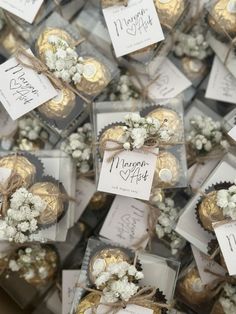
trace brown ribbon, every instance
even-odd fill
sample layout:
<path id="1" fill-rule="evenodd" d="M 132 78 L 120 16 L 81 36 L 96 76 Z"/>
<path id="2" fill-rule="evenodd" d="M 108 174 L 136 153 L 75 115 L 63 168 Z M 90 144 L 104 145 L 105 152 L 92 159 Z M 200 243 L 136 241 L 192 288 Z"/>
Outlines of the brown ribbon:
<path id="1" fill-rule="evenodd" d="M 34 56 L 29 53 L 24 49 L 21 46 L 16 52 L 16 53 L 15 57 L 18 62 L 25 67 L 33 70 L 39 73 L 40 74 L 44 74 L 51 82 L 54 86 L 56 88 L 61 90 L 61 89 L 65 88 L 69 89 L 74 93 L 80 97 L 82 99 L 88 104 L 92 103 L 84 96 L 80 93 L 73 87 L 69 84 L 61 80 L 54 75 L 43 62 Z M 28 62 L 22 60 L 22 57 L 28 61 Z"/>

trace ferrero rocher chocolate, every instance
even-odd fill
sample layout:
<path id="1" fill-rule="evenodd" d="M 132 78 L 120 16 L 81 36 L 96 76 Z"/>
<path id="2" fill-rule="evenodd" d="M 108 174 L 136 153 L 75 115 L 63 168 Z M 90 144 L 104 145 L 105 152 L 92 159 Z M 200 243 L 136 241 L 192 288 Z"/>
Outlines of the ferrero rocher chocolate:
<path id="1" fill-rule="evenodd" d="M 215 3 L 215 4 L 211 10 L 210 14 L 208 16 L 208 23 L 211 28 L 213 31 L 215 33 L 221 37 L 227 39 L 225 32 L 227 32 L 229 36 L 233 39 L 236 35 L 236 10 L 232 8 L 235 7 L 235 3 L 233 4 L 233 1 L 227 0 L 220 0 Z"/>
<path id="2" fill-rule="evenodd" d="M 174 110 L 162 107 L 159 107 L 153 110 L 154 111 L 149 112 L 147 116 L 154 118 L 159 120 L 160 124 L 163 124 L 165 122 L 166 125 L 168 129 L 174 135 L 171 135 L 169 142 L 170 140 L 170 142 L 180 138 L 180 136 L 182 133 L 182 124 L 181 120 L 179 116 Z"/>
<path id="3" fill-rule="evenodd" d="M 75 46 L 75 42 L 73 38 L 65 31 L 61 29 L 53 28 L 46 28 L 40 35 L 36 43 L 36 48 L 37 54 L 41 60 L 45 63 L 45 53 L 48 49 L 49 50 L 53 51 L 53 45 L 48 42 L 49 35 L 50 36 L 57 36 L 68 43 L 71 47 L 74 47 Z"/>
<path id="4" fill-rule="evenodd" d="M 24 187 L 27 187 L 33 183 L 36 173 L 36 169 L 35 165 L 30 162 L 26 157 L 17 155 L 10 155 L 12 156 L 7 156 L 0 158 L 0 167 L 7 168 L 15 171 L 22 178 Z"/>
<path id="5" fill-rule="evenodd" d="M 45 209 L 41 212 L 40 216 L 37 219 L 39 224 L 44 225 L 49 225 L 55 223 L 59 218 L 62 214 L 64 210 L 64 203 L 62 197 L 60 197 L 61 193 L 60 189 L 55 183 L 49 182 L 38 182 L 31 186 L 30 191 L 32 193 L 39 196 L 45 201 L 47 205 Z"/>
<path id="6" fill-rule="evenodd" d="M 106 266 L 107 266 L 114 263 L 118 263 L 124 261 L 125 261 L 129 262 L 130 258 L 124 251 L 118 248 L 108 248 L 97 252 L 91 259 L 89 265 L 89 277 L 92 283 L 96 282 L 95 281 L 95 279 L 93 275 L 92 276 L 94 261 L 95 263 L 96 259 L 104 259 Z"/>
<path id="7" fill-rule="evenodd" d="M 191 79 L 196 79 L 202 77 L 202 76 L 207 70 L 207 66 L 206 62 L 203 61 L 195 58 L 187 57 L 185 57 L 181 59 L 181 64 L 183 68 L 185 74 Z"/>
<path id="8" fill-rule="evenodd" d="M 91 199 L 89 203 L 89 207 L 94 210 L 97 210 L 102 208 L 105 204 L 107 200 L 107 194 L 102 192 L 96 192 Z"/>
<path id="9" fill-rule="evenodd" d="M 125 133 L 124 129 L 122 125 L 115 125 L 117 126 L 113 126 L 105 130 L 102 134 L 99 140 L 99 152 L 101 156 L 103 156 L 106 145 L 106 144 L 109 140 L 120 141 L 124 135 Z"/>
<path id="10" fill-rule="evenodd" d="M 209 285 L 204 285 L 201 280 L 198 272 L 197 268 L 192 268 L 179 282 L 177 286 L 177 290 L 178 294 L 180 294 L 182 298 L 188 302 L 190 304 L 198 305 L 206 302 L 212 298 L 213 296 L 212 287 Z"/>
<path id="11" fill-rule="evenodd" d="M 158 155 L 157 159 L 156 166 L 154 174 L 153 187 L 157 186 L 160 188 L 169 188 L 175 186 L 179 179 L 180 173 L 180 167 L 179 162 L 176 157 L 172 154 L 168 152 L 162 152 Z"/>
<path id="12" fill-rule="evenodd" d="M 185 1 L 183 0 L 154 0 L 155 6 L 157 10 L 161 25 L 168 30 L 171 30 L 175 25 L 178 20 L 184 11 L 185 7 Z"/>
<path id="13" fill-rule="evenodd" d="M 93 292 L 85 296 L 80 302 L 77 308 L 76 314 L 86 314 L 88 310 L 92 308 L 93 307 L 95 307 L 100 303 L 101 295 L 97 293 Z M 156 304 L 155 303 L 151 304 L 148 301 L 146 305 L 144 300 L 140 305 L 143 307 L 151 309 L 153 312 L 153 314 L 162 314 L 162 309 Z"/>
<path id="14" fill-rule="evenodd" d="M 106 87 L 110 80 L 110 75 L 106 66 L 94 58 L 90 57 L 83 57 L 83 74 L 80 82 L 76 84 L 76 88 L 83 93 L 89 95 L 95 95 L 100 92 Z"/>
<path id="15" fill-rule="evenodd" d="M 217 191 L 212 191 L 205 196 L 198 206 L 197 211 L 198 211 L 198 215 L 203 227 L 207 230 L 209 231 L 213 231 L 212 223 L 224 220 L 223 210 L 218 206 L 217 205 Z"/>
<path id="16" fill-rule="evenodd" d="M 37 108 L 37 110 L 45 116 L 50 119 L 63 119 L 67 117 L 72 111 L 76 104 L 75 98 L 76 99 L 75 95 L 71 90 L 64 88 L 60 90 L 58 96 L 50 100 Z"/>

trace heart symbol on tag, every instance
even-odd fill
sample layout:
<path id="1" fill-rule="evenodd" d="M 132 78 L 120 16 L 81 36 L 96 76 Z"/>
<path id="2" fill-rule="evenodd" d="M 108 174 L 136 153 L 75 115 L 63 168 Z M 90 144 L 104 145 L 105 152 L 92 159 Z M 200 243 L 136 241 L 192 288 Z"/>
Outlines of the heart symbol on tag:
<path id="1" fill-rule="evenodd" d="M 126 181 L 127 181 L 128 177 L 129 179 L 130 173 L 131 172 L 129 169 L 125 171 L 121 170 L 120 173 L 120 175 L 122 178 L 123 179 Z"/>
<path id="2" fill-rule="evenodd" d="M 136 34 L 136 25 L 134 24 L 131 26 L 133 27 L 127 28 L 126 32 L 130 35 L 135 36 Z"/>
<path id="3" fill-rule="evenodd" d="M 12 90 L 17 89 L 21 87 L 21 84 L 17 83 L 15 79 L 11 79 L 10 84 L 10 89 Z"/>

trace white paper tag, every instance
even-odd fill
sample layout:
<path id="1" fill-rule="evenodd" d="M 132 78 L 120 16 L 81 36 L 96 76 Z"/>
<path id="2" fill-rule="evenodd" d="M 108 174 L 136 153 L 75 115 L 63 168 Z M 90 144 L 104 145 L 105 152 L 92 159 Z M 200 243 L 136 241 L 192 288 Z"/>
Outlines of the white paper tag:
<path id="1" fill-rule="evenodd" d="M 62 275 L 62 314 L 69 314 L 71 309 L 75 292 L 76 286 L 76 284 L 78 280 L 80 272 L 79 270 L 63 270 Z"/>
<path id="2" fill-rule="evenodd" d="M 137 243 L 146 233 L 147 227 L 148 214 L 149 210 L 148 205 L 140 201 L 134 199 L 121 196 L 116 196 L 100 232 L 100 235 L 107 238 L 112 241 L 120 244 L 124 246 L 131 247 Z M 147 241 L 142 244 L 143 248 L 147 246 L 148 238 Z"/>
<path id="3" fill-rule="evenodd" d="M 128 304 L 126 308 L 118 311 L 117 314 L 153 314 L 153 310 L 148 308 L 147 308 L 137 305 Z M 96 311 L 97 314 L 107 314 L 109 309 L 109 306 L 101 305 L 99 305 Z M 86 311 L 85 310 L 85 314 L 91 314 L 92 312 L 92 310 L 90 309 Z"/>
<path id="4" fill-rule="evenodd" d="M 128 0 L 128 6 L 120 5 L 111 6 L 107 8 L 103 9 L 104 16 L 114 48 L 116 56 L 120 57 L 143 48 L 158 42 L 164 39 L 164 36 L 153 0 Z"/>
<path id="5" fill-rule="evenodd" d="M 148 91 L 148 95 L 153 99 L 167 99 L 176 97 L 178 95 L 192 85 L 191 81 L 167 58 L 164 58 L 159 68 L 155 74 L 156 81 L 151 84 L 152 78 L 149 79 L 147 75 L 140 75 L 140 79 L 144 87 L 145 86 L 149 86 Z M 133 79 L 137 84 L 137 79 Z"/>
<path id="6" fill-rule="evenodd" d="M 226 273 L 225 269 L 214 261 L 209 258 L 210 257 L 206 255 L 200 251 L 195 247 L 192 245 L 191 245 L 194 257 L 199 273 L 201 279 L 203 284 L 206 285 L 212 283 L 212 281 L 213 281 L 219 277 L 205 271 L 205 269 L 207 269 L 213 272 L 222 276 L 224 276 Z"/>
<path id="7" fill-rule="evenodd" d="M 214 223 L 213 226 L 217 239 L 227 267 L 230 276 L 232 276 L 236 275 L 236 221 L 232 221 L 224 224 Z"/>
<path id="8" fill-rule="evenodd" d="M 9 0 L 0 0 L 0 7 L 19 17 L 24 20 L 32 24 L 44 0 L 13 0 L 15 1 Z"/>
<path id="9" fill-rule="evenodd" d="M 12 58 L 1 65 L 0 66 L 0 75 L 1 79 L 0 92 L 0 100 L 7 111 L 13 120 L 15 120 L 56 96 L 58 94 L 56 90 L 52 85 L 46 76 L 30 69 L 20 65 L 15 58 Z M 29 49 L 27 52 L 32 53 Z M 27 59 L 23 61 L 28 62 Z"/>
<path id="10" fill-rule="evenodd" d="M 236 141 L 236 126 L 234 126 L 228 133 L 228 134 L 232 139 Z"/>
<path id="11" fill-rule="evenodd" d="M 157 156 L 151 153 L 145 153 L 141 151 L 124 151 L 117 155 L 113 157 L 111 161 L 107 160 L 114 155 L 114 151 L 105 150 L 98 186 L 98 191 L 101 191 L 119 195 L 141 199 L 145 200 L 149 200 L 152 185 L 156 162 Z"/>
<path id="12" fill-rule="evenodd" d="M 215 56 L 213 64 L 211 71 L 210 77 L 207 88 L 205 97 L 208 98 L 221 101 L 232 103 L 236 104 L 236 79 L 229 71 L 220 60 L 217 56 Z"/>
<path id="13" fill-rule="evenodd" d="M 76 207 L 75 218 L 75 222 L 78 221 L 78 220 L 83 213 L 93 195 L 96 191 L 96 187 L 94 183 L 92 181 L 80 178 L 77 182 L 76 191 L 76 201 L 77 199 Z"/>
<path id="14" fill-rule="evenodd" d="M 0 105 L 0 138 L 5 138 L 11 136 L 12 136 L 13 132 L 15 132 L 16 131 L 18 127 L 18 124 L 15 120 L 14 122 L 1 104 Z"/>

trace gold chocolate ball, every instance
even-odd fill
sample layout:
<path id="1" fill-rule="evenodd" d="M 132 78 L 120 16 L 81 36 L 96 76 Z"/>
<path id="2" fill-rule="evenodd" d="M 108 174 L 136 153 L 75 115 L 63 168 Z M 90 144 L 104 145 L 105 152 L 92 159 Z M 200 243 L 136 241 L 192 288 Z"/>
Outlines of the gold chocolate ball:
<path id="1" fill-rule="evenodd" d="M 107 85 L 109 83 L 110 79 L 110 74 L 106 66 L 97 60 L 91 57 L 83 57 L 83 72 L 82 77 L 80 82 L 76 84 L 76 88 L 83 93 L 89 95 L 95 95 L 102 91 Z"/>
<path id="2" fill-rule="evenodd" d="M 37 110 L 48 118 L 53 119 L 64 119 L 71 113 L 74 108 L 76 104 L 76 100 L 75 102 L 76 96 L 71 90 L 64 88 L 59 92 L 58 96 L 55 97 L 37 108 Z"/>
<path id="3" fill-rule="evenodd" d="M 118 248 L 106 248 L 108 249 L 104 249 L 96 253 L 91 259 L 89 265 L 89 277 L 92 283 L 96 282 L 95 281 L 95 278 L 92 273 L 93 273 L 93 266 L 96 260 L 99 259 L 104 259 L 105 263 L 106 263 L 106 267 L 111 264 L 117 263 L 125 261 L 129 262 L 130 258 L 124 251 Z"/>
<path id="4" fill-rule="evenodd" d="M 91 199 L 89 203 L 90 208 L 94 210 L 96 210 L 100 209 L 105 205 L 107 198 L 107 194 L 102 192 L 96 192 Z"/>
<path id="5" fill-rule="evenodd" d="M 0 158 L 0 167 L 7 168 L 13 170 L 22 178 L 23 182 L 23 186 L 26 187 L 30 186 L 33 182 L 36 174 L 36 169 L 35 165 L 30 162 L 26 157 L 17 155 L 13 155 L 11 156 L 7 156 Z"/>
<path id="6" fill-rule="evenodd" d="M 62 197 L 58 197 L 61 193 L 60 188 L 55 184 L 51 182 L 38 182 L 31 186 L 30 191 L 32 193 L 41 197 L 43 201 L 45 201 L 47 205 L 45 209 L 41 212 L 40 216 L 37 219 L 39 224 L 46 225 L 48 225 L 56 222 L 59 217 L 60 217 L 64 210 L 64 205 Z"/>
<path id="7" fill-rule="evenodd" d="M 232 39 L 236 36 L 236 12 L 235 10 L 231 10 L 232 1 L 226 0 L 220 0 L 215 3 L 215 4 L 212 9 L 210 14 L 208 16 L 208 23 L 209 25 L 215 33 L 227 39 L 225 32 L 227 32 Z"/>
<path id="8" fill-rule="evenodd" d="M 211 286 L 203 284 L 200 278 L 197 268 L 192 268 L 179 282 L 177 286 L 177 290 L 180 295 L 190 304 L 200 304 L 205 302 L 213 297 L 213 294 Z"/>
<path id="9" fill-rule="evenodd" d="M 51 36 L 56 36 L 63 40 L 67 42 L 70 47 L 74 47 L 76 42 L 74 40 L 67 32 L 61 29 L 53 28 L 46 28 L 40 35 L 36 43 L 36 48 L 37 54 L 41 60 L 45 63 L 45 52 L 48 50 L 54 51 L 54 49 L 53 45 L 48 42 L 48 38 Z"/>
<path id="10" fill-rule="evenodd" d="M 203 74 L 206 73 L 207 69 L 207 65 L 206 62 L 200 60 L 195 58 L 187 57 L 185 57 L 181 59 L 181 62 L 184 73 L 186 74 L 188 78 L 192 79 L 196 79 L 202 77 Z"/>
<path id="11" fill-rule="evenodd" d="M 110 140 L 120 141 L 124 135 L 125 133 L 123 126 L 119 125 L 115 126 L 114 126 L 107 129 L 103 132 L 99 140 L 99 152 L 101 156 L 103 156 L 107 142 Z"/>
<path id="12" fill-rule="evenodd" d="M 169 130 L 170 130 L 173 135 L 170 136 L 170 142 L 180 139 L 183 130 L 182 129 L 182 124 L 181 120 L 179 116 L 174 110 L 162 107 L 159 107 L 150 112 L 147 116 L 159 120 L 160 124 L 162 124 L 165 122 L 168 129 Z"/>
<path id="13" fill-rule="evenodd" d="M 178 161 L 174 155 L 168 152 L 162 152 L 158 155 L 157 159 L 156 166 L 154 174 L 153 186 L 156 187 L 154 186 L 161 188 L 169 188 L 175 186 L 179 179 L 180 173 L 180 166 Z"/>
<path id="14" fill-rule="evenodd" d="M 218 206 L 217 205 L 217 191 L 212 191 L 206 195 L 201 202 L 198 207 L 198 212 L 199 218 L 204 228 L 209 231 L 213 231 L 212 223 L 215 222 L 224 220 L 223 210 Z"/>
<path id="15" fill-rule="evenodd" d="M 155 6 L 157 10 L 161 25 L 168 30 L 171 30 L 175 25 L 178 20 L 184 11 L 185 7 L 185 1 L 183 0 L 154 0 Z"/>

